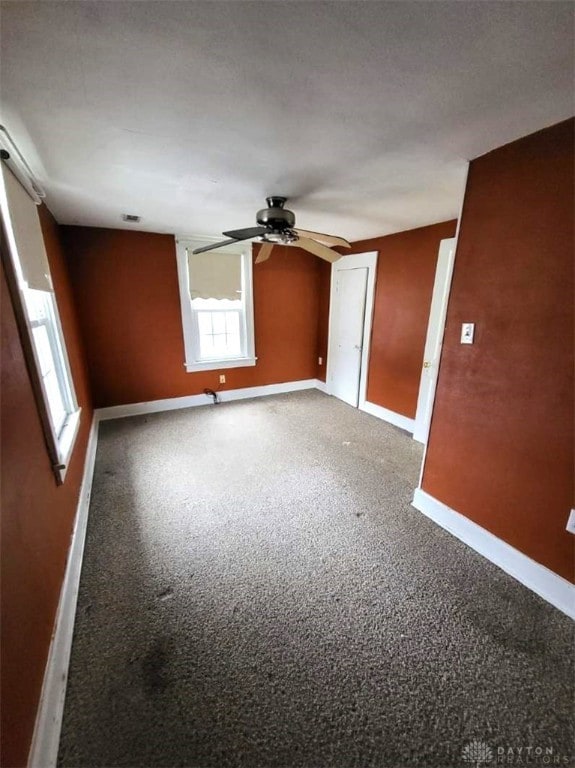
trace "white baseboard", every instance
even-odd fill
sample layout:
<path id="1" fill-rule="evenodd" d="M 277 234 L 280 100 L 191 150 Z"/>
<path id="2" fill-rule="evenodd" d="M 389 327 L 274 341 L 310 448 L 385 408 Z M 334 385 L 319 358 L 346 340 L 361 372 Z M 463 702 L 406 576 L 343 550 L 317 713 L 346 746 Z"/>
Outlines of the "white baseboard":
<path id="1" fill-rule="evenodd" d="M 86 532 L 98 435 L 97 419 L 93 417 L 85 458 L 83 476 L 79 496 L 73 533 L 50 646 L 28 762 L 28 768 L 52 768 L 56 766 L 67 682 L 69 664 Z"/>
<path id="2" fill-rule="evenodd" d="M 367 413 L 390 423 L 412 434 L 413 434 L 415 427 L 415 420 L 407 417 L 368 401 L 359 404 L 359 409 Z"/>
<path id="3" fill-rule="evenodd" d="M 209 396 L 202 394 L 115 406 L 97 409 L 95 413 L 98 421 L 114 419 L 137 415 L 210 405 L 212 401 Z M 221 402 L 226 402 L 238 400 L 285 393 L 316 388 L 317 384 L 317 379 L 307 379 L 275 384 L 228 390 L 218 390 L 218 396 Z"/>
<path id="4" fill-rule="evenodd" d="M 327 383 L 321 380 L 317 379 L 315 381 L 315 388 L 322 392 L 327 393 Z"/>
<path id="5" fill-rule="evenodd" d="M 204 394 L 100 409 L 94 413 L 87 449 L 74 529 L 50 647 L 28 763 L 28 768 L 52 768 L 56 767 L 80 578 L 98 436 L 98 421 L 133 415 L 197 406 L 206 404 Z M 514 548 L 467 518 L 418 488 L 415 492 L 413 506 L 455 536 L 570 617 L 575 619 L 575 586 Z M 315 388 L 326 392 L 326 383 L 313 379 L 257 387 L 231 390 L 220 393 L 223 400 L 228 401 Z M 408 431 L 413 431 L 413 421 L 367 401 L 361 409 Z"/>
<path id="6" fill-rule="evenodd" d="M 472 521 L 419 488 L 414 493 L 413 506 L 466 544 L 571 618 L 575 620 L 575 586 L 546 567 L 540 564 Z"/>

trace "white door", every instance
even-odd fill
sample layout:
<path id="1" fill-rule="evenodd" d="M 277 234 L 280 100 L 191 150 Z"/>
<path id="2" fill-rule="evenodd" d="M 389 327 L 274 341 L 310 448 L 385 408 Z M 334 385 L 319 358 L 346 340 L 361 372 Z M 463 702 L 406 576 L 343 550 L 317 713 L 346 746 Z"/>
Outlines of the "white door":
<path id="1" fill-rule="evenodd" d="M 360 382 L 362 369 L 362 352 L 364 340 L 368 270 L 367 266 L 358 268 L 338 269 L 334 271 L 333 278 L 335 282 L 333 295 L 335 300 L 332 315 L 333 328 L 329 330 L 333 342 L 330 348 L 330 393 L 356 407 L 359 403 Z"/>
<path id="2" fill-rule="evenodd" d="M 455 238 L 441 240 L 439 251 L 425 347 L 413 438 L 423 443 L 427 443 L 433 409 L 434 399 L 445 326 L 447 307 L 452 277 L 455 253 Z"/>

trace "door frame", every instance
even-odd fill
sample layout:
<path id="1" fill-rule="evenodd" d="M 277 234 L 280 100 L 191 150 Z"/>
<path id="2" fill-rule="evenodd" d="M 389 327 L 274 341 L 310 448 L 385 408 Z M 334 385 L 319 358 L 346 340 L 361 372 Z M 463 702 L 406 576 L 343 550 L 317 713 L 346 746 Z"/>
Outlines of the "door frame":
<path id="1" fill-rule="evenodd" d="M 336 282 L 337 272 L 348 269 L 367 268 L 367 279 L 362 348 L 360 374 L 358 409 L 364 411 L 366 400 L 369 363 L 374 304 L 378 251 L 361 253 L 344 256 L 332 264 L 331 275 L 328 344 L 326 379 L 326 390 L 328 394 L 332 394 L 331 378 L 333 373 L 332 366 L 332 351 L 336 342 L 335 336 L 334 325 L 336 290 Z"/>
<path id="2" fill-rule="evenodd" d="M 414 422 L 413 439 L 426 445 L 428 439 L 433 411 L 446 322 L 447 309 L 450 293 L 455 259 L 456 237 L 443 239 L 440 242 L 427 330 L 416 412 Z M 423 386 L 427 384 L 424 370 L 428 367 L 432 368 L 434 375 L 429 384 L 429 391 L 425 392 Z"/>

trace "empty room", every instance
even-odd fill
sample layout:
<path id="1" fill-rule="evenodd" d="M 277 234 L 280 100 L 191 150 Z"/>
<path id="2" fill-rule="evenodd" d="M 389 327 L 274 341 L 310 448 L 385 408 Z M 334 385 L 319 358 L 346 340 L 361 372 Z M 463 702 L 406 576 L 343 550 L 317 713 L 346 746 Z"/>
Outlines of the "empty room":
<path id="1" fill-rule="evenodd" d="M 8 768 L 463 768 L 467 766 L 567 766 L 575 763 L 575 197 L 574 6 L 573 2 L 313 0 L 0 0 L 1 420 L 1 767 Z"/>

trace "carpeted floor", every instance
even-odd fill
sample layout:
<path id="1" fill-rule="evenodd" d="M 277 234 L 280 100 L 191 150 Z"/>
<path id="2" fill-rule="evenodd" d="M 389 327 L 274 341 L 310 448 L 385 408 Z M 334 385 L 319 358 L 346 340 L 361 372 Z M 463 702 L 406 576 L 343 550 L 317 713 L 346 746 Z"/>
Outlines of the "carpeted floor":
<path id="1" fill-rule="evenodd" d="M 437 767 L 478 765 L 462 760 L 462 749 L 475 738 L 492 748 L 494 765 L 498 749 L 548 748 L 568 766 L 573 756 L 573 624 L 561 614 L 409 506 L 421 464 L 422 448 L 401 431 L 315 391 L 101 423 L 90 516 L 59 758 L 60 766 L 123 766 L 217 768 Z"/>

